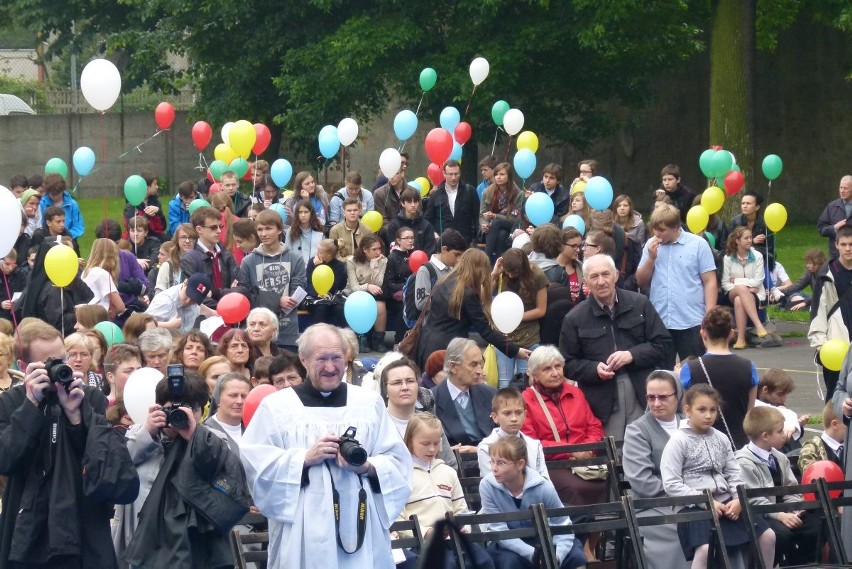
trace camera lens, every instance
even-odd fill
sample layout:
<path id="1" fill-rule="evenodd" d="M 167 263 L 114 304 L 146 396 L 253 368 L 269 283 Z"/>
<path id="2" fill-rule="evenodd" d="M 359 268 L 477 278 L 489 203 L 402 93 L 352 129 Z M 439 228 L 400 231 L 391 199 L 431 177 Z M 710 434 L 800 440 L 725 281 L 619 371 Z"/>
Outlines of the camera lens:
<path id="1" fill-rule="evenodd" d="M 72 368 L 66 364 L 60 361 L 54 361 L 47 368 L 48 375 L 51 382 L 66 385 L 72 383 L 74 378 Z"/>
<path id="2" fill-rule="evenodd" d="M 340 452 L 344 459 L 352 466 L 361 466 L 365 464 L 367 460 L 367 452 L 357 441 L 345 440 L 340 444 Z"/>
<path id="3" fill-rule="evenodd" d="M 172 427 L 178 429 L 182 429 L 187 426 L 189 421 L 186 413 L 181 409 L 176 407 L 171 409 L 170 409 L 167 415 L 167 424 Z"/>

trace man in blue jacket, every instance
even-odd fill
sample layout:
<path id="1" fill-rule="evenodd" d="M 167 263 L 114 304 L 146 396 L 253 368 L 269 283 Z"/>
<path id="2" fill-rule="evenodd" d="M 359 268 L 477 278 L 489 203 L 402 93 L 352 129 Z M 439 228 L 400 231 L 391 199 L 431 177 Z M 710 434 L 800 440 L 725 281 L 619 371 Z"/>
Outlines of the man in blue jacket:
<path id="1" fill-rule="evenodd" d="M 194 183 L 188 180 L 181 183 L 178 188 L 178 194 L 169 202 L 168 213 L 168 235 L 172 236 L 180 224 L 190 222 L 189 206 L 197 197 L 197 191 Z"/>
<path id="2" fill-rule="evenodd" d="M 85 224 L 78 204 L 67 191 L 67 184 L 63 177 L 58 174 L 48 174 L 44 180 L 45 195 L 41 199 L 39 206 L 42 217 L 44 220 L 44 213 L 47 208 L 53 205 L 61 207 L 65 213 L 65 228 L 74 240 L 78 239 L 85 231 Z"/>

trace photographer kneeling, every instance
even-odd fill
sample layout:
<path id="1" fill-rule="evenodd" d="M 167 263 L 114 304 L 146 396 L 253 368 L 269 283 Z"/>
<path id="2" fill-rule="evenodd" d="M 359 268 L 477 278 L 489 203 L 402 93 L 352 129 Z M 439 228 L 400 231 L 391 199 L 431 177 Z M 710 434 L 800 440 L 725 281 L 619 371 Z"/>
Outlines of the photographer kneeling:
<path id="1" fill-rule="evenodd" d="M 138 499 L 119 513 L 119 533 L 115 537 L 118 552 L 126 544 L 122 557 L 131 567 L 230 568 L 235 565 L 228 539 L 229 531 L 249 509 L 250 499 L 237 449 L 230 449 L 225 436 L 200 424 L 203 408 L 209 399 L 207 385 L 198 373 L 184 371 L 182 365 L 168 365 L 168 375 L 156 386 L 156 404 L 151 407 L 145 424 L 134 425 L 127 432 L 127 445 L 142 482 Z"/>

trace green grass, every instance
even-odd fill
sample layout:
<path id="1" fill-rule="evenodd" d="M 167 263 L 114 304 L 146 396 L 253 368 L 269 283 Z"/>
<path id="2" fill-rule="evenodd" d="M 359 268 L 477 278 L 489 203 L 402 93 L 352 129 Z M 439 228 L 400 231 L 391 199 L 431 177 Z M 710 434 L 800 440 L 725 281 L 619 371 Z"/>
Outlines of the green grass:
<path id="1" fill-rule="evenodd" d="M 804 269 L 804 253 L 808 250 L 816 247 L 822 249 L 827 255 L 827 240 L 816 231 L 816 224 L 798 224 L 785 226 L 780 233 L 776 233 L 776 259 L 782 263 L 792 281 L 796 281 L 801 275 Z M 795 311 L 796 312 L 779 310 L 771 306 L 768 310 L 768 315 L 770 319 L 778 321 L 797 322 L 808 323 L 810 318 L 809 310 Z"/>
<path id="2" fill-rule="evenodd" d="M 95 231 L 96 225 L 104 219 L 104 200 L 101 198 L 87 198 L 83 199 L 77 199 L 85 222 L 86 231 L 78 240 L 82 256 L 87 257 L 95 237 Z M 107 217 L 116 220 L 123 226 L 122 214 L 125 203 L 124 198 L 107 198 Z"/>

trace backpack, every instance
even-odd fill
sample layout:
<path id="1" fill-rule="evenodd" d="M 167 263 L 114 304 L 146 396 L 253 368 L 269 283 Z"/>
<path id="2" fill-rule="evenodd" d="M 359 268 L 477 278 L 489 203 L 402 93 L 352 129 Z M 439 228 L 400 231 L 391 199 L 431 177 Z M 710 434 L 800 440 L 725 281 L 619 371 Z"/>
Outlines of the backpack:
<path id="1" fill-rule="evenodd" d="M 417 272 L 408 276 L 403 286 L 403 318 L 406 325 L 409 329 L 413 328 L 422 311 L 416 307 L 415 298 L 415 284 Z M 437 271 L 429 261 L 423 264 L 429 271 L 431 287 L 434 287 L 438 277 Z"/>

